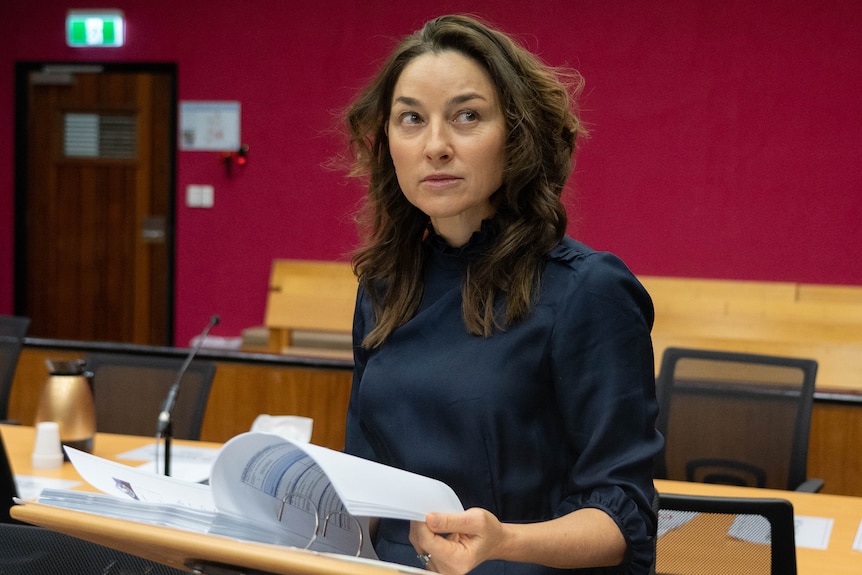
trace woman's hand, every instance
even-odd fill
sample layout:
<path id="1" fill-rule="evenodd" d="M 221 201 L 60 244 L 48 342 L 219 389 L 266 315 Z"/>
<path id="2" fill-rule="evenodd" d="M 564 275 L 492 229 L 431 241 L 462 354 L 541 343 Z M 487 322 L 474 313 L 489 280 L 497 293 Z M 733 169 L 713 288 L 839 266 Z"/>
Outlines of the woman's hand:
<path id="1" fill-rule="evenodd" d="M 561 569 L 572 569 L 618 565 L 624 559 L 627 545 L 622 533 L 612 518 L 603 511 L 596 508 L 584 508 L 551 520 L 533 523 L 502 523 L 490 512 L 475 507 L 462 513 L 450 514 L 429 513 L 425 522 L 411 522 L 410 541 L 420 556 L 431 556 L 426 567 L 445 575 L 463 575 L 484 561 L 501 560 L 540 564 Z"/>
<path id="2" fill-rule="evenodd" d="M 452 514 L 431 513 L 426 518 L 426 522 L 411 522 L 410 540 L 419 555 L 430 555 L 426 568 L 445 575 L 462 575 L 486 560 L 496 558 L 496 551 L 499 547 L 504 535 L 503 525 L 488 511 L 474 507 L 462 513 Z"/>

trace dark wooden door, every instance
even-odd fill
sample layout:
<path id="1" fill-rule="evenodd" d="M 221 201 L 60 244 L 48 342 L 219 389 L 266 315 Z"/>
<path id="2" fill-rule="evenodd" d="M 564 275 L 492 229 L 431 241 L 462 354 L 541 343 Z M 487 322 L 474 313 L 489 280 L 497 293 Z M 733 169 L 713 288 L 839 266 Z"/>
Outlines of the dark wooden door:
<path id="1" fill-rule="evenodd" d="M 172 234 L 173 141 L 175 121 L 174 74 L 154 72 L 114 72 L 60 67 L 30 71 L 27 77 L 26 188 L 23 216 L 27 231 L 15 235 L 24 241 L 24 265 L 15 267 L 24 277 L 16 279 L 16 287 L 23 285 L 21 298 L 16 290 L 16 312 L 31 317 L 30 336 L 37 337 L 163 345 L 171 344 Z"/>

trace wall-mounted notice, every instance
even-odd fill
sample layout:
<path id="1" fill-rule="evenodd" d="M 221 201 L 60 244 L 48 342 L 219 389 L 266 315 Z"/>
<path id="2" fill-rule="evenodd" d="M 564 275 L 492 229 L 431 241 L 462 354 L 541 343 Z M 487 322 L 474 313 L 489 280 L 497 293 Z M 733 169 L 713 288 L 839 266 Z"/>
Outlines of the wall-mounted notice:
<path id="1" fill-rule="evenodd" d="M 180 103 L 180 131 L 179 146 L 181 150 L 192 151 L 237 151 L 240 147 L 240 103 L 227 101 L 220 102 L 184 101 Z"/>

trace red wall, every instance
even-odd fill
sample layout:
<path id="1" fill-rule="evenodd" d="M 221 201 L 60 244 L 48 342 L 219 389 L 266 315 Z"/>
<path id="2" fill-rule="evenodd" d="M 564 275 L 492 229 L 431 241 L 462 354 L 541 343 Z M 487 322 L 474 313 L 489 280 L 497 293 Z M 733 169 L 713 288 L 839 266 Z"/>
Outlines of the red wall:
<path id="1" fill-rule="evenodd" d="M 223 318 L 213 335 L 232 336 L 263 320 L 268 269 L 272 258 L 338 259 L 355 244 L 351 214 L 362 192 L 342 174 L 321 167 L 341 146 L 341 138 L 331 132 L 335 110 L 343 106 L 386 54 L 393 38 L 412 30 L 434 14 L 461 11 L 477 12 L 516 34 L 552 64 L 572 64 L 587 78 L 583 115 L 593 133 L 582 147 L 569 197 L 572 217 L 571 234 L 595 246 L 619 253 L 638 274 L 792 281 L 861 285 L 862 184 L 862 4 L 853 0 L 729 0 L 719 3 L 688 0 L 571 1 L 341 1 L 293 2 L 288 0 L 222 1 L 116 0 L 106 4 L 124 10 L 128 25 L 128 45 L 118 50 L 71 49 L 65 46 L 63 30 L 66 9 L 96 7 L 91 3 L 42 0 L 5 6 L 0 30 L 5 44 L 0 56 L 0 189 L 0 313 L 12 313 L 13 217 L 13 68 L 17 60 L 88 61 L 169 61 L 178 63 L 180 100 L 238 100 L 242 106 L 242 141 L 250 146 L 249 165 L 229 180 L 212 152 L 179 152 L 177 177 L 176 342 L 184 346 L 214 312 Z M 211 183 L 216 189 L 213 209 L 188 208 L 183 204 L 186 185 Z"/>

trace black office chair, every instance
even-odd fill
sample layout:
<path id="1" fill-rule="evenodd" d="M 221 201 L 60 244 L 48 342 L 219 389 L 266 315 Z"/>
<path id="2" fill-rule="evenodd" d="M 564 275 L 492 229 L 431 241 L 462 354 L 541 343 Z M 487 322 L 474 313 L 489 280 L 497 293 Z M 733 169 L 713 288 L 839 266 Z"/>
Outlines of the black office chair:
<path id="1" fill-rule="evenodd" d="M 664 352 L 656 387 L 661 411 L 656 425 L 665 438 L 664 449 L 657 459 L 656 474 L 657 478 L 817 492 L 822 488 L 823 480 L 807 478 L 807 457 L 813 396 L 817 365 L 814 360 L 695 349 L 669 348 Z"/>
<path id="2" fill-rule="evenodd" d="M 15 373 L 24 339 L 30 323 L 30 319 L 25 317 L 0 315 L 0 421 L 8 419 L 8 404 Z"/>
<path id="3" fill-rule="evenodd" d="M 189 573 L 171 567 L 67 535 L 31 525 L 17 524 L 0 524 L 0 573 L 7 575 L 181 575 Z"/>
<path id="4" fill-rule="evenodd" d="M 776 498 L 741 498 L 675 495 L 661 493 L 659 497 L 658 530 L 656 558 L 656 575 L 797 575 L 793 510 L 792 504 L 787 500 Z"/>
<path id="5" fill-rule="evenodd" d="M 118 353 L 93 353 L 85 358 L 85 369 L 93 373 L 93 394 L 95 407 L 97 432 L 152 436 L 156 434 L 158 417 L 168 392 L 184 362 L 184 358 L 170 358 Z M 216 369 L 215 362 L 195 359 L 191 362 L 181 381 L 172 419 L 172 437 L 180 439 L 199 439 L 206 406 Z"/>
<path id="6" fill-rule="evenodd" d="M 2 498 L 2 503 L 0 503 L 0 524 L 7 523 L 18 523 L 15 519 L 11 518 L 10 510 L 14 503 L 14 498 L 18 497 L 17 487 L 15 483 L 10 461 L 5 446 L 2 435 L 0 433 L 0 498 Z"/>

